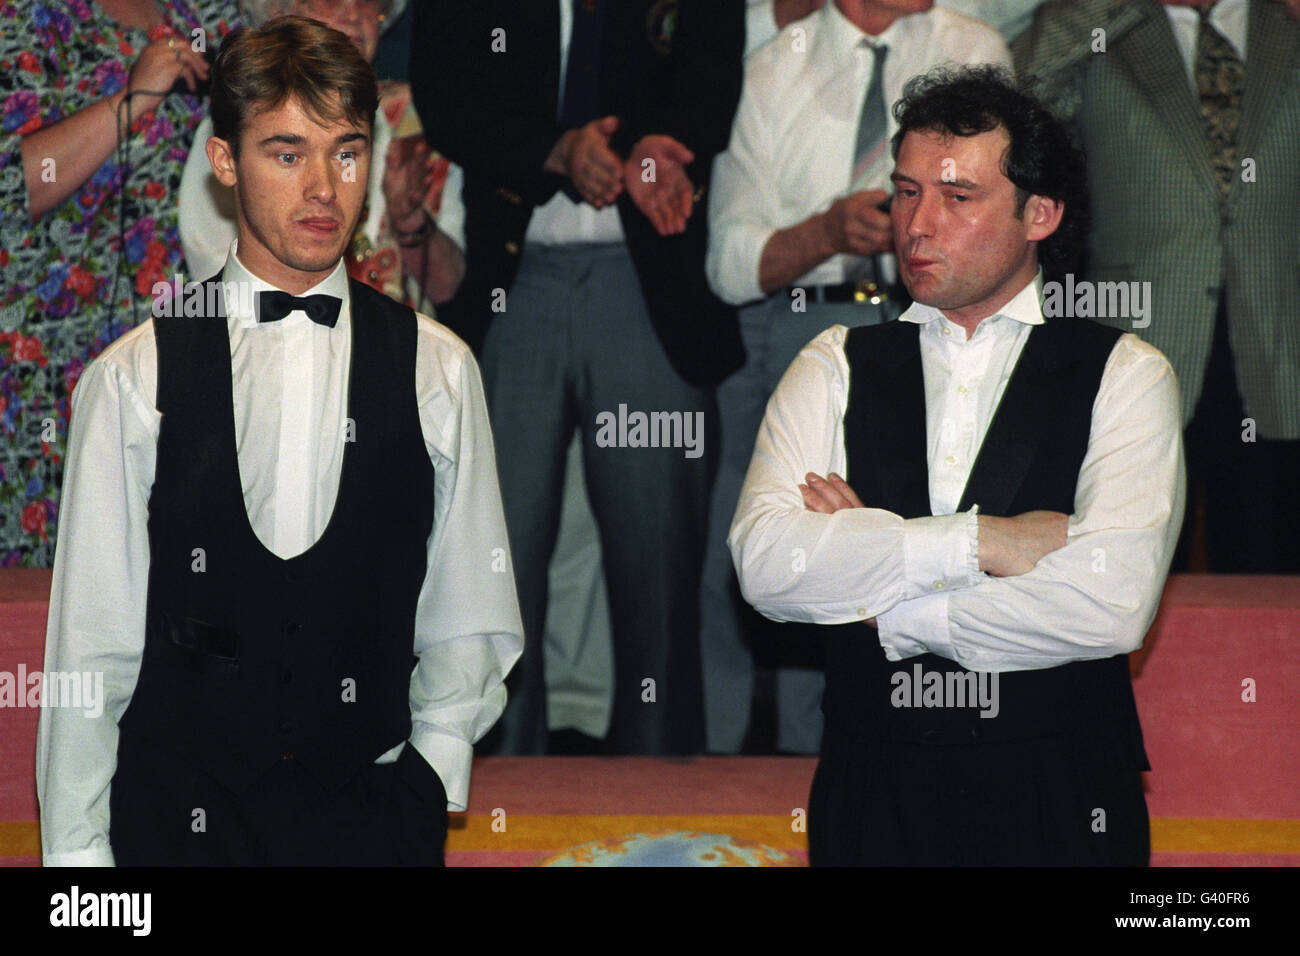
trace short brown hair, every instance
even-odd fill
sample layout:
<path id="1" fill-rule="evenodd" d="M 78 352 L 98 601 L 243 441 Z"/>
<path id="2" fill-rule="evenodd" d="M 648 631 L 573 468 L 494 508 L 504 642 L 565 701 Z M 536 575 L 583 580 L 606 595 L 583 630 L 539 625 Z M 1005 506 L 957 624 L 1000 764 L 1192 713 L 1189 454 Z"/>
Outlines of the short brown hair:
<path id="1" fill-rule="evenodd" d="M 229 142 L 234 157 L 239 158 L 239 136 L 251 113 L 274 109 L 293 97 L 313 119 L 325 125 L 344 118 L 372 130 L 379 97 L 374 72 L 347 35 L 311 19 L 283 15 L 254 30 L 246 27 L 233 31 L 222 44 L 213 66 L 210 105 L 214 136 Z"/>

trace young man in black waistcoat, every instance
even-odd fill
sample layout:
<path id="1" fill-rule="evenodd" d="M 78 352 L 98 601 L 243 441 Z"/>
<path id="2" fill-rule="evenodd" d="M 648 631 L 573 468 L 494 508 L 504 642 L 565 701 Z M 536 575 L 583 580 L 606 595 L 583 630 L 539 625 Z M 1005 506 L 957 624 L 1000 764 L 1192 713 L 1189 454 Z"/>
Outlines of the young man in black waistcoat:
<path id="1" fill-rule="evenodd" d="M 213 68 L 211 161 L 220 182 L 235 189 L 239 231 L 224 270 L 112 345 L 86 370 L 77 389 L 48 629 L 46 670 L 103 675 L 101 710 L 43 709 L 38 736 L 38 783 L 45 864 L 220 865 L 441 864 L 449 810 L 466 807 L 473 743 L 491 727 L 505 705 L 504 677 L 522 650 L 522 634 L 481 380 L 468 348 L 443 327 L 348 278 L 341 259 L 364 207 L 377 90 L 373 73 L 347 37 L 311 20 L 288 17 L 226 39 Z"/>
<path id="2" fill-rule="evenodd" d="M 1061 124 L 996 69 L 978 68 L 919 77 L 895 107 L 893 230 L 902 276 L 916 303 L 896 322 L 850 330 L 836 326 L 814 339 L 791 365 L 767 409 L 729 540 L 745 597 L 769 618 L 829 624 L 823 746 L 808 808 L 810 859 L 814 865 L 1145 865 L 1149 860 L 1149 824 L 1139 771 L 1148 768 L 1125 655 L 1139 647 L 1156 611 L 1182 518 L 1184 479 L 1177 385 L 1165 357 L 1133 335 L 1066 313 L 1053 277 L 1069 266 L 1086 227 L 1085 161 Z"/>

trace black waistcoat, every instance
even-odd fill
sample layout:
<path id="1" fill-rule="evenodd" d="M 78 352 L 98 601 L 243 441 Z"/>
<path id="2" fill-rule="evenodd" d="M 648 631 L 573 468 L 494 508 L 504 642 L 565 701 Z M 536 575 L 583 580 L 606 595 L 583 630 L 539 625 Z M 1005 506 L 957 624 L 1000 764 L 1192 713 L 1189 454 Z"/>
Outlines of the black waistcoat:
<path id="1" fill-rule="evenodd" d="M 894 707 L 895 672 L 914 672 L 969 673 L 958 664 L 930 653 L 896 662 L 886 660 L 876 631 L 861 623 L 830 629 L 824 706 L 828 726 L 851 734 L 939 744 L 1013 740 L 1058 733 L 1082 733 L 1119 761 L 1147 768 L 1125 655 L 1072 663 L 1049 669 L 1000 673 L 998 683 L 998 716 L 982 719 L 979 707 Z M 1088 446 L 1093 405 L 1105 365 L 1121 331 L 1085 320 L 1057 320 L 1032 330 L 976 458 L 958 510 L 965 511 L 977 503 L 983 515 L 1010 516 L 1037 509 L 1073 514 L 1078 473 Z M 925 388 L 917 324 L 898 322 L 852 329 L 844 345 L 851 373 L 844 425 L 850 483 L 862 501 L 908 518 L 930 516 Z"/>
<path id="2" fill-rule="evenodd" d="M 121 723 L 121 748 L 158 743 L 173 748 L 236 792 L 283 759 L 295 758 L 329 790 L 342 785 L 352 774 L 410 735 L 409 681 L 412 670 L 415 608 L 426 570 L 426 545 L 433 523 L 434 473 L 419 426 L 415 382 L 416 320 L 412 310 L 350 280 L 352 347 L 343 463 L 333 512 L 319 540 L 302 554 L 283 561 L 257 540 L 243 502 L 234 428 L 230 347 L 225 318 L 155 318 L 158 363 L 157 406 L 162 415 L 155 480 L 149 503 L 150 563 L 145 653 L 135 693 Z"/>

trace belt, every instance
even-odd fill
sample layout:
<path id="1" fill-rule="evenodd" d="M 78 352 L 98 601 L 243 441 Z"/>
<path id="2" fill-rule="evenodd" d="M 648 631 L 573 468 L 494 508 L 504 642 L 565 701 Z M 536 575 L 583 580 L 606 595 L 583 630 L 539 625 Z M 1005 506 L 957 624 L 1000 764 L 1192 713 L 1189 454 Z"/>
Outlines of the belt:
<path id="1" fill-rule="evenodd" d="M 879 305 L 892 299 L 897 300 L 899 296 L 887 286 L 872 280 L 865 279 L 855 282 L 849 282 L 833 285 L 803 286 L 789 286 L 786 291 L 790 298 L 802 297 L 816 303 L 837 303 L 848 302 L 864 305 Z"/>

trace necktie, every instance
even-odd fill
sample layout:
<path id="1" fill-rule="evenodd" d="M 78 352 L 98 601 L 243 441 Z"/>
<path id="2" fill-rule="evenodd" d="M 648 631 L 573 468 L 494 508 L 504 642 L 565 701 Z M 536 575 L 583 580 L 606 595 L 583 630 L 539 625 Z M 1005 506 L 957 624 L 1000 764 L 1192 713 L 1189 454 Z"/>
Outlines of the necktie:
<path id="1" fill-rule="evenodd" d="M 279 321 L 291 312 L 297 310 L 303 310 L 313 322 L 332 328 L 336 325 L 342 302 L 338 297 L 321 294 L 298 297 L 279 290 L 257 292 L 256 309 L 259 323 Z"/>
<path id="2" fill-rule="evenodd" d="M 579 128 L 598 118 L 600 106 L 601 40 L 602 11 L 598 0 L 576 0 L 573 4 L 573 21 L 567 60 L 560 123 L 565 129 Z M 566 180 L 562 190 L 576 203 L 584 201 L 571 180 Z"/>
<path id="3" fill-rule="evenodd" d="M 863 104 L 858 126 L 851 179 L 851 192 L 880 187 L 886 182 L 888 171 L 892 164 L 887 136 L 887 114 L 883 89 L 883 66 L 888 49 L 886 45 L 879 44 L 874 47 L 873 65 L 870 83 Z"/>
<path id="4" fill-rule="evenodd" d="M 888 47 L 883 43 L 872 46 L 864 39 L 861 47 L 873 51 L 873 61 L 870 81 L 859 118 L 851 176 L 850 193 L 873 188 L 888 188 L 888 176 L 893 164 L 889 148 L 887 116 L 883 86 L 883 69 Z M 850 282 L 872 280 L 890 284 L 894 281 L 894 260 L 891 254 L 877 255 L 869 257 L 853 257 L 845 262 L 844 280 Z"/>
<path id="5" fill-rule="evenodd" d="M 1238 133 L 1245 76 L 1244 63 L 1229 42 L 1209 21 L 1210 6 L 1199 10 L 1199 23 L 1195 67 L 1195 76 L 1203 125 L 1222 198 L 1226 198 L 1237 172 Z"/>

